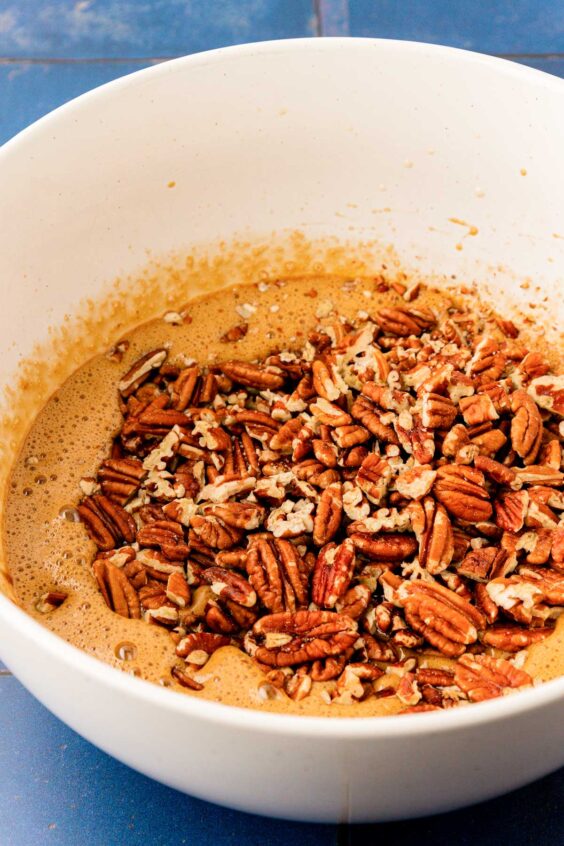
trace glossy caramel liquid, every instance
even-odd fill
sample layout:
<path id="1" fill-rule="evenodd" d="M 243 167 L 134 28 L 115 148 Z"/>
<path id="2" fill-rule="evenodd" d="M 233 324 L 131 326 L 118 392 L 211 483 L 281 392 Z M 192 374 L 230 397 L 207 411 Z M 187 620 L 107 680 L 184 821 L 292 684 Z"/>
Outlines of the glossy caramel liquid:
<path id="1" fill-rule="evenodd" d="M 89 569 L 96 550 L 81 524 L 74 521 L 74 508 L 81 496 L 79 480 L 94 475 L 121 423 L 117 400 L 117 382 L 134 361 L 151 349 L 168 345 L 170 362 L 184 355 L 205 365 L 230 357 L 251 359 L 263 357 L 276 350 L 301 348 L 308 334 L 332 308 L 350 319 L 365 319 L 384 305 L 399 304 L 401 298 L 393 292 L 382 294 L 376 291 L 377 281 L 371 277 L 352 282 L 333 277 L 308 277 L 234 287 L 195 299 L 188 306 L 188 320 L 177 326 L 159 318 L 128 333 L 129 349 L 119 364 L 103 354 L 85 363 L 55 393 L 33 423 L 11 475 L 6 502 L 4 532 L 7 559 L 18 601 L 30 615 L 75 646 L 119 669 L 196 696 L 243 707 L 316 716 L 370 716 L 396 713 L 401 705 L 395 697 L 368 700 L 353 705 L 329 704 L 322 698 L 323 685 L 315 685 L 311 695 L 297 704 L 265 683 L 263 675 L 248 656 L 230 646 L 215 653 L 196 678 L 205 683 L 202 692 L 185 691 L 172 681 L 169 668 L 175 663 L 174 646 L 167 631 L 138 620 L 125 619 L 108 610 Z M 531 649 L 525 667 L 541 681 L 564 674 L 564 628 L 561 624 L 553 637 Z M 60 608 L 44 615 L 35 608 L 38 597 L 50 590 L 62 589 L 70 595 Z M 241 306 L 250 328 L 245 338 L 234 345 L 219 341 L 226 330 L 241 322 Z M 437 313 L 453 303 L 449 295 L 427 290 L 416 303 L 431 305 Z M 376 683 L 383 688 L 395 680 L 387 674 Z M 442 665 L 445 659 L 429 657 L 428 666 Z"/>

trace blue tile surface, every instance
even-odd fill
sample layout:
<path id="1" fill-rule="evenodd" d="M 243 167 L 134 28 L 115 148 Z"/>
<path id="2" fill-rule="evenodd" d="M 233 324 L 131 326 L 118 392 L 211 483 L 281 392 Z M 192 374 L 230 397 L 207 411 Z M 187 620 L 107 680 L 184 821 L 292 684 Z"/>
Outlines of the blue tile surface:
<path id="1" fill-rule="evenodd" d="M 77 846 L 80 842 L 93 846 L 203 846 L 259 844 L 266 846 L 286 846 L 289 842 L 303 846 L 332 846 L 335 842 L 335 828 L 331 826 L 298 824 L 261 818 L 225 809 L 181 794 L 131 770 L 90 745 L 48 712 L 12 677 L 0 677 L 0 843 L 4 846 Z"/>
<path id="2" fill-rule="evenodd" d="M 564 53 L 564 4 L 559 0 L 461 0 L 376 0 L 349 0 L 350 35 L 407 39 L 437 43 L 492 53 Z"/>
<path id="3" fill-rule="evenodd" d="M 522 63 L 564 77 L 564 2 L 558 0 L 329 0 L 0 0 L 0 143 L 53 108 L 89 89 L 167 57 L 247 41 L 315 35 L 357 35 L 420 40 L 511 56 Z M 445 842 L 448 846 L 553 845 L 561 843 L 564 826 L 564 770 L 514 794 L 460 812 L 412 822 L 345 828 L 303 825 L 257 818 L 211 805 L 170 790 L 121 765 L 79 737 L 39 705 L 6 670 L 0 660 L 0 846 L 73 846 L 84 841 L 94 846 L 240 845 L 359 846 L 376 842 L 398 846 L 429 846 Z"/>
<path id="4" fill-rule="evenodd" d="M 288 38 L 315 34 L 315 19 L 312 0 L 190 0 L 50 0 L 4 0 L 0 5 L 0 56 L 24 58 L 76 58 L 170 56 L 184 54 L 226 45 L 275 38 Z"/>

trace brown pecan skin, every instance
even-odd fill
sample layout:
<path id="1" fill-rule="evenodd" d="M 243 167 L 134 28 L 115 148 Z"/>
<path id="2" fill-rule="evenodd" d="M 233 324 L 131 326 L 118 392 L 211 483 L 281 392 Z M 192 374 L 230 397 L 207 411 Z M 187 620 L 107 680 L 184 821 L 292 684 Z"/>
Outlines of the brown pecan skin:
<path id="1" fill-rule="evenodd" d="M 433 490 L 435 496 L 448 512 L 457 518 L 474 523 L 489 519 L 493 510 L 485 484 L 484 474 L 474 468 L 458 465 L 446 465 L 439 468 Z"/>
<path id="2" fill-rule="evenodd" d="M 283 374 L 279 372 L 274 368 L 269 368 L 243 361 L 231 360 L 221 364 L 221 371 L 227 376 L 235 382 L 242 385 L 263 390 L 268 389 L 275 390 L 283 386 L 285 379 Z"/>
<path id="3" fill-rule="evenodd" d="M 293 544 L 287 540 L 267 536 L 252 542 L 246 557 L 246 568 L 249 580 L 264 606 L 273 613 L 286 611 L 293 612 L 308 604 L 306 565 Z"/>
<path id="4" fill-rule="evenodd" d="M 527 648 L 533 644 L 544 640 L 553 633 L 553 629 L 549 628 L 525 629 L 519 626 L 513 625 L 497 626 L 490 628 L 482 634 L 481 641 L 487 645 L 503 651 L 512 653 L 520 651 Z"/>
<path id="5" fill-rule="evenodd" d="M 436 583 L 412 582 L 402 582 L 397 593 L 399 604 L 405 609 L 406 619 L 410 626 L 425 637 L 428 642 L 450 657 L 460 656 L 468 645 L 474 643 L 478 638 L 478 631 L 486 627 L 486 620 L 483 613 L 452 591 Z"/>
<path id="6" fill-rule="evenodd" d="M 432 327 L 436 321 L 433 314 L 429 309 L 419 309 L 403 307 L 394 308 L 383 308 L 376 314 L 375 319 L 378 324 L 385 332 L 402 337 L 413 335 L 419 335 L 424 331 Z"/>
<path id="7" fill-rule="evenodd" d="M 505 659 L 498 659 L 485 655 L 471 655 L 467 654 L 460 658 L 455 667 L 455 682 L 466 693 L 471 701 L 477 702 L 501 696 L 506 689 L 522 687 L 532 684 L 532 679 L 529 674 L 516 668 Z"/>
<path id="8" fill-rule="evenodd" d="M 135 590 L 122 570 L 112 564 L 108 560 L 98 559 L 94 562 L 93 569 L 94 575 L 107 605 L 113 611 L 123 617 L 139 619 L 141 615 L 139 599 Z"/>
<path id="9" fill-rule="evenodd" d="M 430 497 L 425 497 L 422 502 L 411 502 L 408 507 L 412 523 L 412 527 L 419 542 L 419 562 L 430 574 L 435 575 L 445 570 L 450 564 L 454 555 L 454 542 L 452 526 L 445 508 Z"/>
<path id="10" fill-rule="evenodd" d="M 245 648 L 256 660 L 273 667 L 282 667 L 295 665 L 340 655 L 353 645 L 357 637 L 357 624 L 348 617 L 329 611 L 299 611 L 293 614 L 288 612 L 261 617 L 253 627 L 251 636 L 245 641 Z M 268 635 L 274 635 L 269 644 Z"/>
<path id="11" fill-rule="evenodd" d="M 328 485 L 322 493 L 319 502 L 314 520 L 313 531 L 313 540 L 316 545 L 322 546 L 330 541 L 335 535 L 340 527 L 343 511 L 342 488 L 340 483 Z"/>
<path id="12" fill-rule="evenodd" d="M 391 533 L 372 536 L 359 533 L 355 533 L 350 536 L 354 546 L 370 559 L 377 561 L 402 561 L 412 556 L 417 551 L 418 545 L 414 537 L 409 535 Z"/>
<path id="13" fill-rule="evenodd" d="M 354 571 L 356 559 L 354 545 L 351 539 L 347 538 L 341 545 L 330 543 L 323 547 L 319 552 L 313 573 L 311 590 L 313 602 L 324 608 L 333 608 L 339 599 L 344 596 L 350 584 Z"/>
<path id="14" fill-rule="evenodd" d="M 519 390 L 514 392 L 511 398 L 511 408 L 514 415 L 511 424 L 511 439 L 512 447 L 523 460 L 526 465 L 534 464 L 541 445 L 543 428 L 541 415 L 537 405 L 529 394 L 524 390 Z"/>
<path id="15" fill-rule="evenodd" d="M 214 653 L 217 649 L 230 645 L 230 638 L 217 634 L 204 632 L 197 632 L 186 635 L 179 643 L 176 648 L 176 653 L 178 657 L 187 658 L 193 651 L 202 651 L 210 655 Z"/>
<path id="16" fill-rule="evenodd" d="M 257 600 L 256 593 L 245 579 L 233 571 L 218 567 L 213 566 L 205 569 L 202 573 L 202 577 L 207 583 L 211 585 L 213 592 L 222 598 L 231 600 L 237 604 L 249 608 L 255 605 Z"/>
<path id="17" fill-rule="evenodd" d="M 129 513 L 117 503 L 102 495 L 94 495 L 83 500 L 77 508 L 80 517 L 92 539 L 101 550 L 109 550 L 115 548 L 122 540 L 129 544 L 135 540 L 136 530 L 135 522 Z"/>

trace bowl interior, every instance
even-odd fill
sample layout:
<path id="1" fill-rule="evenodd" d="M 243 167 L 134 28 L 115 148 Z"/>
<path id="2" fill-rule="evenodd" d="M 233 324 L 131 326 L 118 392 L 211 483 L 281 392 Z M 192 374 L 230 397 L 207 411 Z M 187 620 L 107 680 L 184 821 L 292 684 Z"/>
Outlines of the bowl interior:
<path id="1" fill-rule="evenodd" d="M 564 157 L 564 86 L 559 80 L 509 63 L 445 48 L 371 40 L 338 39 L 249 45 L 177 60 L 108 85 L 51 114 L 0 150 L 1 193 L 0 278 L 4 287 L 0 324 L 0 386 L 6 390 L 0 473 L 2 487 L 23 431 L 49 393 L 81 360 L 107 344 L 112 333 L 166 309 L 171 295 L 183 301 L 207 286 L 282 273 L 288 266 L 310 268 L 318 261 L 352 274 L 356 268 L 427 274 L 468 284 L 477 282 L 500 310 L 535 305 L 534 314 L 551 337 L 557 338 L 564 313 L 559 287 L 564 271 Z M 0 566 L 0 587 L 9 594 L 5 569 Z M 18 389 L 17 367 L 24 376 L 26 391 Z M 150 262 L 145 288 L 137 279 Z"/>

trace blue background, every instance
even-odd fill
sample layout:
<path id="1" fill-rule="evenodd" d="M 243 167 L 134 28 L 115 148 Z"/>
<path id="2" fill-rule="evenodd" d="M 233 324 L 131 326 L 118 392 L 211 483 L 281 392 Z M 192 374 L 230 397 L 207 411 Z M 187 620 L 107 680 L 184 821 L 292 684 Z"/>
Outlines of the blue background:
<path id="1" fill-rule="evenodd" d="M 174 56 L 226 45 L 275 38 L 333 35 L 378 36 L 440 43 L 500 55 L 564 77 L 564 2 L 558 0 L 306 0 L 0 0 L 0 143 L 63 102 L 112 79 Z M 564 841 L 564 770 L 510 795 L 466 810 L 419 821 L 357 827 L 304 825 L 253 817 L 187 797 L 139 775 L 100 752 L 62 724 L 31 697 L 0 663 L 0 846 L 75 845 L 84 842 L 93 846 L 246 845 L 349 846 L 372 843 L 416 846 L 506 846 L 556 846 Z"/>

